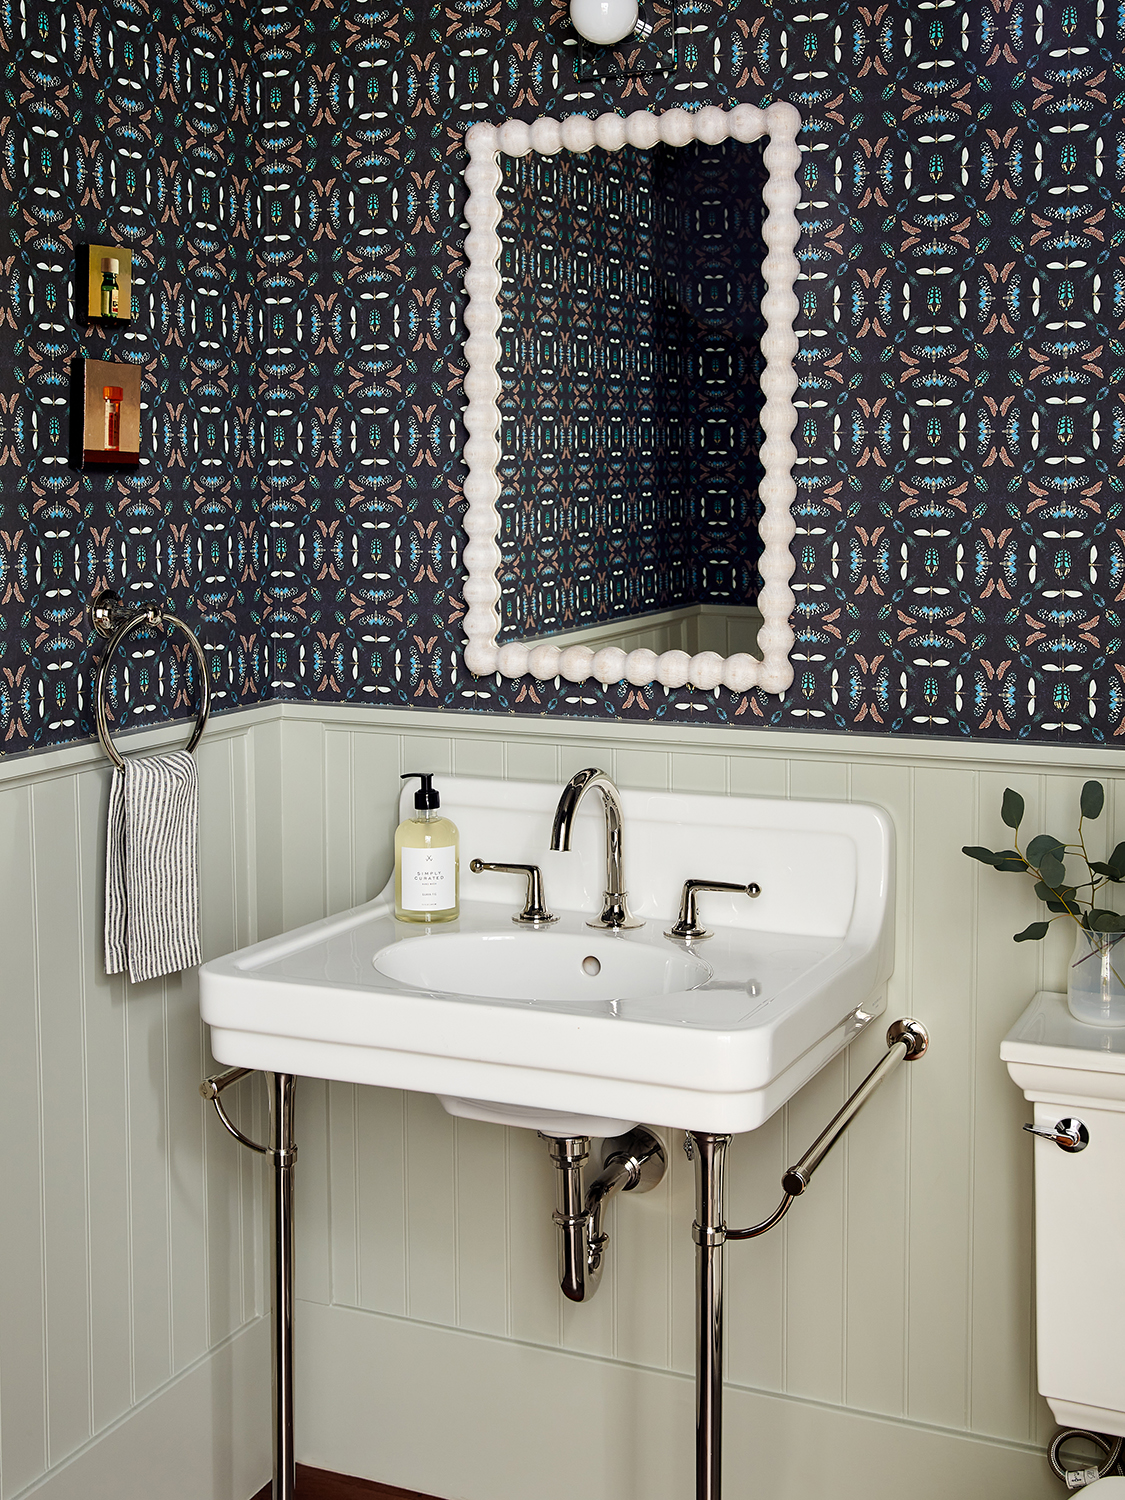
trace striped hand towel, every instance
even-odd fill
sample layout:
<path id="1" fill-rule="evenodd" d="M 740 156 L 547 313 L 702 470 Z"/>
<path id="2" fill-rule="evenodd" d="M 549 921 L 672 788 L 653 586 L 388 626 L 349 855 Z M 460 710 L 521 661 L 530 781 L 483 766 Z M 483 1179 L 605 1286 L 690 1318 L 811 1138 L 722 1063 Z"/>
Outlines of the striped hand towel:
<path id="1" fill-rule="evenodd" d="M 198 788 L 195 761 L 187 751 L 159 756 L 126 759 L 124 773 L 114 768 L 109 803 L 106 864 L 105 959 L 107 975 L 127 971 L 132 981 L 139 982 L 200 964 L 201 958 L 199 928 L 197 850 Z"/>

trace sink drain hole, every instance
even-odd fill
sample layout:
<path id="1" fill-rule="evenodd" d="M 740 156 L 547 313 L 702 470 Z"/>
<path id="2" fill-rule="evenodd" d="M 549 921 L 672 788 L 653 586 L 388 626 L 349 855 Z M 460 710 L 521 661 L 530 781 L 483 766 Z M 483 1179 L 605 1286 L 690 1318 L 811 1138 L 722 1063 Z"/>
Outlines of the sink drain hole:
<path id="1" fill-rule="evenodd" d="M 591 977 L 597 976 L 600 972 L 602 967 L 600 962 L 594 955 L 589 955 L 583 959 L 581 966 L 583 972 L 587 975 Z"/>

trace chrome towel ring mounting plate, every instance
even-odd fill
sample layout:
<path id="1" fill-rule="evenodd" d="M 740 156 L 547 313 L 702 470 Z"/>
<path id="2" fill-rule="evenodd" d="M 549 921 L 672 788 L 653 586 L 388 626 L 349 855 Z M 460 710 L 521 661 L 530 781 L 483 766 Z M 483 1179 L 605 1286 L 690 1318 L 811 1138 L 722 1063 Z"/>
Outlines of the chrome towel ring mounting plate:
<path id="1" fill-rule="evenodd" d="M 100 743 L 115 767 L 124 771 L 124 761 L 110 738 L 106 698 L 109 668 L 117 649 L 133 631 L 144 628 L 166 629 L 177 628 L 187 637 L 200 668 L 200 705 L 194 729 L 186 747 L 189 752 L 193 751 L 206 726 L 210 711 L 210 689 L 205 656 L 198 638 L 185 623 L 158 604 L 134 607 L 123 604 L 115 592 L 107 589 L 96 595 L 89 607 L 90 618 L 97 633 L 109 642 L 97 670 L 94 694 L 97 735 Z"/>

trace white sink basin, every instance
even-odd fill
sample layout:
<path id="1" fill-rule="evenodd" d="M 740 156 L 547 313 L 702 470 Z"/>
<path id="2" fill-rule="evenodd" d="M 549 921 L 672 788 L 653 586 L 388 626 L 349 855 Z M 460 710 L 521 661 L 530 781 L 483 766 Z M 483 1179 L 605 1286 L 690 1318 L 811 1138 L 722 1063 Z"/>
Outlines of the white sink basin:
<path id="1" fill-rule="evenodd" d="M 712 979 L 711 969 L 699 959 L 665 942 L 661 948 L 639 934 L 577 933 L 550 929 L 443 933 L 441 928 L 388 945 L 373 957 L 375 972 L 409 987 L 431 993 L 543 1002 L 575 1002 L 584 1006 L 692 990 Z"/>
<path id="2" fill-rule="evenodd" d="M 557 786 L 441 777 L 442 808 L 461 831 L 462 909 L 459 921 L 425 932 L 394 920 L 390 890 L 372 902 L 202 966 L 200 1007 L 220 1063 L 435 1093 L 454 1110 L 567 1133 L 566 1114 L 722 1132 L 751 1131 L 764 1121 L 883 1009 L 892 962 L 893 834 L 885 814 L 867 805 L 624 792 L 626 870 L 632 908 L 647 925 L 621 934 L 595 931 L 584 922 L 600 908 L 605 863 L 601 812 L 591 798 L 576 818 L 572 853 L 548 852 Z M 700 897 L 703 920 L 715 936 L 686 950 L 662 935 L 676 915 L 682 883 L 687 878 L 760 883 L 760 899 L 706 893 Z M 524 892 L 518 877 L 467 872 L 473 859 L 540 864 L 550 907 L 561 919 L 549 929 L 522 932 L 510 922 Z"/>

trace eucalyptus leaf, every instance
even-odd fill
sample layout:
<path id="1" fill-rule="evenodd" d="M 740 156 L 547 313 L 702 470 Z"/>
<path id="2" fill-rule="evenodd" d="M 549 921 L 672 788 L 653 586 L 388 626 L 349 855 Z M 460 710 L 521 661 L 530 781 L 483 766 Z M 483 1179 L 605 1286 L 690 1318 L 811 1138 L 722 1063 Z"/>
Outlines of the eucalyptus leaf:
<path id="1" fill-rule="evenodd" d="M 1064 861 L 1055 854 L 1049 854 L 1042 857 L 1039 864 L 1039 870 L 1043 881 L 1054 890 L 1058 890 L 1065 882 L 1066 878 Z"/>
<path id="2" fill-rule="evenodd" d="M 1065 886 L 1056 891 L 1047 886 L 1044 882 L 1040 881 L 1035 884 L 1035 893 L 1048 907 L 1050 911 L 1060 914 L 1072 910 L 1076 904 L 1074 900 L 1076 892 L 1073 886 Z"/>
<path id="3" fill-rule="evenodd" d="M 1061 858 L 1066 846 L 1051 834 L 1041 834 L 1034 837 L 1028 844 L 1026 850 L 1027 860 L 1036 866 L 1045 854 L 1056 850 Z"/>
<path id="4" fill-rule="evenodd" d="M 1113 873 L 1108 877 L 1116 881 L 1125 880 L 1125 842 L 1118 844 L 1109 856 L 1108 863 Z"/>
<path id="5" fill-rule="evenodd" d="M 1048 933 L 1050 923 L 1041 921 L 1031 924 L 1021 932 L 1014 935 L 1014 941 L 1019 942 L 1042 939 Z"/>
<path id="6" fill-rule="evenodd" d="M 1018 829 L 1023 818 L 1025 805 L 1023 797 L 1008 787 L 1004 792 L 1001 813 L 1002 820 L 1008 826 L 1014 829 Z"/>
<path id="7" fill-rule="evenodd" d="M 962 850 L 964 854 L 1003 872 L 1022 872 L 1027 868 L 1026 861 L 1014 849 L 994 852 L 979 846 L 963 846 Z"/>
<path id="8" fill-rule="evenodd" d="M 981 846 L 962 846 L 962 853 L 985 864 L 994 865 L 999 857 L 996 853 Z"/>
<path id="9" fill-rule="evenodd" d="M 1105 796 L 1104 789 L 1101 783 L 1095 780 L 1091 780 L 1084 783 L 1080 797 L 1080 806 L 1081 816 L 1085 819 L 1095 819 L 1099 817 L 1103 809 Z"/>
<path id="10" fill-rule="evenodd" d="M 1098 932 L 1125 932 L 1125 916 L 1111 910 L 1094 908 L 1089 914 L 1089 929 Z"/>

